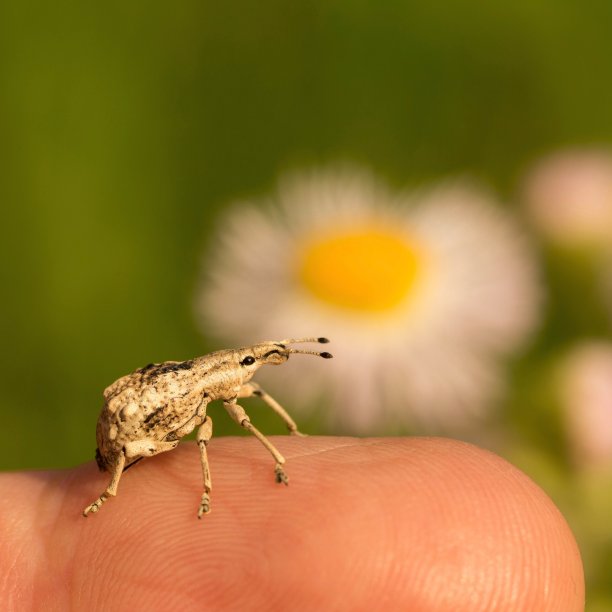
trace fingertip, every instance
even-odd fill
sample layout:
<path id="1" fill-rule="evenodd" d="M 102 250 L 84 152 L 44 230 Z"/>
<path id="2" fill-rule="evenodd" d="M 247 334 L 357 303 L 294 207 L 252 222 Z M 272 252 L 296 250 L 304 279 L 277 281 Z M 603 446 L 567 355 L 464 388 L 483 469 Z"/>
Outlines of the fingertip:
<path id="1" fill-rule="evenodd" d="M 215 511 L 196 520 L 202 477 L 196 445 L 185 443 L 175 451 L 148 460 L 122 478 L 118 496 L 108 501 L 96 516 L 82 519 L 80 510 L 106 486 L 109 475 L 99 475 L 90 465 L 72 471 L 47 473 L 47 485 L 39 488 L 46 519 L 37 523 L 46 542 L 37 581 L 46 576 L 48 592 L 60 590 L 67 580 L 84 585 L 80 595 L 83 606 L 100 603 L 159 607 L 164 604 L 195 610 L 204 601 L 217 609 L 263 608 L 273 602 L 277 608 L 312 609 L 314 605 L 343 610 L 374 608 L 421 610 L 572 611 L 584 608 L 584 581 L 579 550 L 565 519 L 544 492 L 524 474 L 498 456 L 468 444 L 440 438 L 398 438 L 366 439 L 286 436 L 272 440 L 286 458 L 292 487 L 277 487 L 273 463 L 256 441 L 248 438 L 212 440 L 209 450 L 213 487 L 211 502 Z M 66 578 L 62 581 L 48 580 L 48 566 Z"/>
<path id="2" fill-rule="evenodd" d="M 414 587 L 425 609 L 481 610 L 548 610 L 571 611 L 584 609 L 584 577 L 580 553 L 574 537 L 564 517 L 549 497 L 525 474 L 499 456 L 470 444 L 441 438 L 416 438 L 400 441 L 398 448 L 401 457 L 410 457 L 412 495 L 420 501 L 403 507 L 395 519 L 412 521 L 419 536 L 412 538 L 414 571 L 413 576 L 419 576 Z"/>

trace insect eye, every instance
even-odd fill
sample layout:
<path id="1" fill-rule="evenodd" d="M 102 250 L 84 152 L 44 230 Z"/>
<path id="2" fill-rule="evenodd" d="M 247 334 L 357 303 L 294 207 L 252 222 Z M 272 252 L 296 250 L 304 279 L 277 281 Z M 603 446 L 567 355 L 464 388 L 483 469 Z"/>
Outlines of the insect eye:
<path id="1" fill-rule="evenodd" d="M 255 358 L 251 356 L 246 356 L 241 362 L 240 361 L 241 365 L 247 365 L 245 366 L 252 365 L 254 362 L 255 364 Z"/>

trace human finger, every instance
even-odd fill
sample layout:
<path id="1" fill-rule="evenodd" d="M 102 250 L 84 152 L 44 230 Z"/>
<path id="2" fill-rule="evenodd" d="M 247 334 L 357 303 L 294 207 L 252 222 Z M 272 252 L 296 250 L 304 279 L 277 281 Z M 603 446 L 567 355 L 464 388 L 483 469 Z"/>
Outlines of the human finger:
<path id="1" fill-rule="evenodd" d="M 359 610 L 363 609 L 560 611 L 583 610 L 584 590 L 579 551 L 565 520 L 547 496 L 527 476 L 497 456 L 467 444 L 439 438 L 365 439 L 316 437 L 302 438 L 281 437 L 272 439 L 287 459 L 290 487 L 274 484 L 273 463 L 253 438 L 222 438 L 211 441 L 209 452 L 213 483 L 211 514 L 198 521 L 196 515 L 202 481 L 198 450 L 191 442 L 139 464 L 122 476 L 118 497 L 108 501 L 97 515 L 83 518 L 79 512 L 107 485 L 108 475 L 97 474 L 92 463 L 73 470 L 5 475 L 0 480 L 3 503 L 3 565 L 11 568 L 3 589 L 13 601 L 29 602 L 32 609 L 233 610 Z"/>

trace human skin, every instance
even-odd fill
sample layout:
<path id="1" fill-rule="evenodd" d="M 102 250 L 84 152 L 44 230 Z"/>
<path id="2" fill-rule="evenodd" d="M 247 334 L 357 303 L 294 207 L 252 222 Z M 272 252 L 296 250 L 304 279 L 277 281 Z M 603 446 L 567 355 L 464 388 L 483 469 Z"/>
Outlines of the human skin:
<path id="1" fill-rule="evenodd" d="M 212 476 L 212 512 L 197 520 L 202 478 L 197 445 L 183 442 L 176 450 L 143 461 L 123 475 L 117 497 L 109 500 L 97 514 L 83 518 L 82 509 L 104 489 L 109 478 L 90 463 L 70 470 L 16 473 L 0 475 L 0 607 L 5 611 L 52 610 L 111 610 L 115 611 L 198 610 L 309 610 L 358 611 L 362 610 L 562 612 L 584 610 L 584 586 L 581 559 L 574 537 L 560 512 L 536 484 L 502 458 L 469 444 L 441 438 L 387 438 L 277 437 L 274 442 L 287 459 L 288 487 L 274 483 L 273 461 L 255 439 L 242 437 L 213 439 L 208 447 Z"/>

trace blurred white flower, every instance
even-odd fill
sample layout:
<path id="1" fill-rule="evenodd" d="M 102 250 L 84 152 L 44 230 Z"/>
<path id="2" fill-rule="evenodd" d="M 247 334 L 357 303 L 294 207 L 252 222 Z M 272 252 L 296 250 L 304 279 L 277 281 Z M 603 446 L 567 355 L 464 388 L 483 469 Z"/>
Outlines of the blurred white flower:
<path id="1" fill-rule="evenodd" d="M 612 153 L 602 150 L 577 150 L 558 153 L 541 161 L 528 176 L 524 185 L 524 199 L 529 213 L 534 223 L 550 240 L 566 245 L 608 245 L 612 237 Z"/>
<path id="2" fill-rule="evenodd" d="M 482 414 L 500 389 L 498 357 L 515 350 L 533 328 L 538 314 L 539 288 L 530 251 L 508 215 L 492 204 L 485 194 L 463 187 L 445 187 L 414 196 L 389 193 L 383 184 L 366 172 L 348 168 L 290 176 L 281 182 L 271 205 L 242 204 L 221 219 L 218 243 L 208 259 L 196 303 L 203 330 L 213 330 L 229 343 L 243 345 L 252 341 L 313 334 L 329 336 L 335 360 L 324 363 L 305 357 L 283 366 L 284 371 L 260 371 L 272 393 L 279 391 L 292 407 L 301 399 L 304 405 L 331 394 L 334 424 L 353 430 L 368 431 L 391 424 L 454 428 Z"/>
<path id="3" fill-rule="evenodd" d="M 579 465 L 594 467 L 607 465 L 612 467 L 612 344 L 602 341 L 586 343 L 574 349 L 563 362 L 560 374 L 561 401 L 567 428 L 567 433 L 575 459 Z"/>

